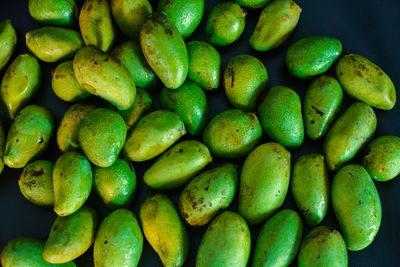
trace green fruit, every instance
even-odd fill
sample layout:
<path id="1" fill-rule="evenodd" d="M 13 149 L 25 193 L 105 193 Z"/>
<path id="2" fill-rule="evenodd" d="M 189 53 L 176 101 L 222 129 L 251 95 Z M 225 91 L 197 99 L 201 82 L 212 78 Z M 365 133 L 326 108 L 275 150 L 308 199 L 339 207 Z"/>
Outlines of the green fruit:
<path id="1" fill-rule="evenodd" d="M 344 164 L 352 159 L 360 150 L 372 137 L 375 131 L 377 124 L 376 116 L 373 110 L 368 104 L 357 102 L 351 105 L 335 122 L 329 130 L 326 137 L 324 145 L 324 152 L 328 170 L 336 170 Z"/>
<path id="2" fill-rule="evenodd" d="M 281 145 L 277 143 L 272 142 L 263 144 L 255 148 L 247 157 L 243 165 L 241 173 L 239 193 L 239 202 L 238 211 L 249 224 L 258 224 L 263 222 L 281 207 L 283 203 L 287 193 L 289 185 L 290 173 L 290 160 L 291 156 L 290 152 Z"/>
<path id="3" fill-rule="evenodd" d="M 241 6 L 247 8 L 256 9 L 264 7 L 265 5 L 271 1 L 272 0 L 234 0 Z"/>
<path id="4" fill-rule="evenodd" d="M 268 74 L 263 63 L 253 56 L 247 55 L 240 55 L 232 58 L 227 64 L 224 71 L 224 83 L 225 93 L 229 101 L 234 107 L 249 111 L 250 110 L 255 110 L 258 98 L 266 89 L 268 82 Z"/>
<path id="5" fill-rule="evenodd" d="M 203 226 L 209 222 L 221 211 L 229 207 L 236 193 L 238 186 L 238 175 L 236 166 L 231 163 L 225 163 L 213 169 L 203 172 L 192 180 L 183 190 L 179 199 L 179 209 L 182 216 L 190 226 L 197 227 Z"/>
<path id="6" fill-rule="evenodd" d="M 5 162 L 4 163 L 4 158 L 6 143 L 6 139 L 4 126 L 1 120 L 0 121 L 0 174 L 1 174 L 4 168 Z"/>
<path id="7" fill-rule="evenodd" d="M 29 0 L 28 3 L 29 12 L 33 19 L 37 21 L 42 24 L 45 24 L 61 26 L 74 26 L 77 18 L 78 12 L 78 8 L 77 4 L 75 0 Z"/>
<path id="8" fill-rule="evenodd" d="M 367 171 L 360 165 L 347 165 L 339 170 L 336 174 L 333 180 L 331 193 L 333 210 L 341 228 L 343 235 L 345 241 L 348 249 L 352 251 L 358 251 L 363 249 L 372 243 L 379 229 L 381 223 L 382 211 L 379 195 L 373 182 Z"/>
<path id="9" fill-rule="evenodd" d="M 258 119 L 254 113 L 244 112 L 242 110 L 234 109 L 229 109 L 215 116 L 207 125 L 203 133 L 203 141 L 214 156 L 225 158 L 238 158 L 247 155 L 260 141 L 262 134 L 262 129 Z"/>
<path id="10" fill-rule="evenodd" d="M 288 87 L 280 86 L 275 86 L 270 89 L 265 97 L 258 106 L 258 114 L 265 133 L 273 140 L 289 148 L 295 148 L 300 146 L 304 140 L 304 128 L 301 107 L 301 102 L 300 98 L 296 92 Z"/>
<path id="11" fill-rule="evenodd" d="M 12 25 L 11 20 L 7 19 L 1 22 L 0 23 L 0 72 L 2 71 L 7 64 L 12 55 L 14 51 L 16 46 L 17 40 L 16 32 Z"/>

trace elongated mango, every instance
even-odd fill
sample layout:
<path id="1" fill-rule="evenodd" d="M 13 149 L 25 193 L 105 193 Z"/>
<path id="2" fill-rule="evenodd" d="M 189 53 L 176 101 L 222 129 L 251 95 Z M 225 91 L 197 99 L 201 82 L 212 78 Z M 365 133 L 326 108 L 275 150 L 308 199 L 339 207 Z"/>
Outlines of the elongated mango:
<path id="1" fill-rule="evenodd" d="M 8 19 L 3 21 L 0 24 L 0 71 L 2 71 L 5 66 L 6 66 L 14 51 L 16 46 L 17 40 L 16 32 L 12 25 L 11 20 Z"/>
<path id="2" fill-rule="evenodd" d="M 42 24 L 54 25 L 61 26 L 74 26 L 76 22 L 78 15 L 78 6 L 75 0 L 28 0 L 28 6 L 30 15 L 37 21 Z"/>

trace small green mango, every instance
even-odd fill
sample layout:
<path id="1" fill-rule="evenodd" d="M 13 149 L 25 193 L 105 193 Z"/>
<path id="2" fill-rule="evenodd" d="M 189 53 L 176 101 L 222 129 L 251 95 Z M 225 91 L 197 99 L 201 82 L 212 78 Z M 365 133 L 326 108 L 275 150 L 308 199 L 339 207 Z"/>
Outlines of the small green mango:
<path id="1" fill-rule="evenodd" d="M 136 94 L 136 87 L 133 78 L 127 69 L 117 60 L 93 46 L 87 46 L 78 51 L 74 59 L 73 68 L 75 76 L 79 83 L 88 91 L 93 94 L 106 100 L 122 111 L 131 107 L 134 101 Z"/>
<path id="2" fill-rule="evenodd" d="M 283 43 L 288 38 L 295 28 L 300 17 L 301 9 L 293 0 L 273 0 L 263 9 L 261 13 L 254 31 L 249 40 L 249 43 L 252 48 L 258 51 L 267 51 L 277 47 Z"/>
<path id="3" fill-rule="evenodd" d="M 230 211 L 225 211 L 215 218 L 206 230 L 199 246 L 196 258 L 196 267 L 226 267 L 230 266 L 241 267 L 246 267 L 249 258 L 251 243 L 250 232 L 249 228 L 245 220 L 239 215 Z"/>
<path id="4" fill-rule="evenodd" d="M 262 128 L 255 113 L 251 113 L 236 109 L 230 109 L 216 115 L 207 125 L 203 133 L 203 141 L 214 156 L 225 158 L 238 158 L 247 155 L 260 141 L 262 134 Z"/>
<path id="5" fill-rule="evenodd" d="M 11 168 L 24 168 L 28 162 L 42 154 L 48 145 L 54 129 L 54 122 L 50 111 L 43 107 L 35 105 L 30 105 L 21 110 L 17 115 L 11 125 L 8 132 L 4 156 L 4 161 L 7 166 Z"/>
<path id="6" fill-rule="evenodd" d="M 248 55 L 240 55 L 232 58 L 227 64 L 224 71 L 224 83 L 225 93 L 229 101 L 235 108 L 239 108 L 247 111 L 256 109 L 257 99 L 266 89 L 268 82 L 268 76 L 267 71 L 262 62 L 255 57 Z"/>
<path id="7" fill-rule="evenodd" d="M 308 266 L 323 267 L 329 266 L 336 267 L 348 267 L 348 258 L 346 245 L 340 233 L 336 230 L 332 228 L 325 226 L 319 226 L 310 231 L 304 239 L 301 246 L 299 253 L 298 262 L 298 267 L 310 267 Z"/>
<path id="8" fill-rule="evenodd" d="M 372 137 L 376 129 L 377 123 L 376 115 L 371 107 L 365 103 L 355 102 L 339 117 L 328 131 L 324 144 L 324 153 L 328 169 L 331 170 L 336 170 L 344 164 L 352 159 L 360 150 Z"/>
<path id="9" fill-rule="evenodd" d="M 16 32 L 12 25 L 11 20 L 7 19 L 1 22 L 0 23 L 0 72 L 2 71 L 7 64 L 11 57 L 14 51 L 16 46 L 17 40 Z"/>
<path id="10" fill-rule="evenodd" d="M 138 221 L 135 215 L 130 210 L 124 209 L 118 209 L 108 215 L 100 224 L 97 232 L 94 244 L 94 251 L 93 255 L 94 261 L 94 265 L 98 267 L 117 266 L 136 267 L 140 259 L 143 247 L 143 235 Z"/>
<path id="11" fill-rule="evenodd" d="M 273 140 L 278 142 L 288 148 L 295 148 L 300 146 L 304 140 L 304 128 L 301 107 L 301 102 L 300 98 L 296 92 L 288 87 L 280 86 L 273 86 L 258 106 L 258 114 L 265 133 Z"/>
<path id="12" fill-rule="evenodd" d="M 1 174 L 3 170 L 5 165 L 4 161 L 4 157 L 6 144 L 6 138 L 4 126 L 1 120 L 0 121 L 0 174 Z"/>
<path id="13" fill-rule="evenodd" d="M 166 109 L 173 111 L 181 117 L 189 134 L 193 136 L 200 135 L 205 127 L 208 118 L 209 108 L 207 102 L 207 98 L 204 92 L 198 84 L 194 82 L 187 80 L 182 86 L 175 90 L 172 90 L 165 87 L 162 90 L 160 94 L 160 100 L 161 108 Z"/>
<path id="14" fill-rule="evenodd" d="M 272 142 L 263 144 L 255 148 L 247 157 L 243 165 L 241 173 L 239 193 L 239 201 L 238 212 L 251 225 L 262 223 L 282 205 L 286 196 L 288 190 L 290 177 L 290 160 L 291 156 L 290 152 L 281 145 L 277 143 Z"/>
<path id="15" fill-rule="evenodd" d="M 179 199 L 179 209 L 182 216 L 190 226 L 199 227 L 204 225 L 211 221 L 221 210 L 224 210 L 229 207 L 236 193 L 238 186 L 238 175 L 236 166 L 231 163 L 225 163 L 213 169 L 203 172 L 192 180 L 183 190 Z"/>
<path id="16" fill-rule="evenodd" d="M 164 266 L 169 267 L 178 267 L 182 266 L 186 259 L 189 248 L 189 239 L 187 231 L 184 224 L 179 215 L 172 201 L 165 194 L 156 194 L 145 199 L 142 205 L 141 204 L 139 215 L 144 234 L 147 240 L 159 256 Z"/>
<path id="17" fill-rule="evenodd" d="M 98 223 L 98 215 L 91 207 L 84 206 L 73 214 L 65 217 L 57 217 L 54 222 L 43 250 L 43 258 L 50 263 L 64 263 L 75 259 L 83 254 L 90 247 L 94 240 Z"/>
<path id="18" fill-rule="evenodd" d="M 291 191 L 296 204 L 300 212 L 306 223 L 310 226 L 314 226 L 320 223 L 325 217 L 329 204 L 330 181 L 328 176 L 328 172 L 325 163 L 323 155 L 311 153 L 312 154 L 306 154 L 302 156 L 295 162 L 292 175 L 291 184 Z"/>
<path id="19" fill-rule="evenodd" d="M 29 0 L 28 3 L 29 12 L 33 19 L 34 19 L 40 23 L 43 24 L 62 26 L 74 26 L 78 15 L 78 8 L 77 4 L 75 0 Z"/>
<path id="20" fill-rule="evenodd" d="M 143 117 L 129 133 L 122 152 L 132 161 L 145 161 L 153 158 L 161 154 L 186 133 L 183 121 L 177 114 L 167 110 L 157 110 Z"/>
<path id="21" fill-rule="evenodd" d="M 360 165 L 347 165 L 339 170 L 333 178 L 331 196 L 333 209 L 340 226 L 348 249 L 352 251 L 358 251 L 363 249 L 370 245 L 374 239 L 379 229 L 381 223 L 382 211 L 379 195 L 373 182 L 367 171 Z"/>
<path id="22" fill-rule="evenodd" d="M 280 211 L 273 216 L 265 223 L 261 229 L 256 242 L 252 267 L 262 267 L 266 266 L 270 267 L 289 266 L 294 259 L 300 247 L 302 238 L 303 226 L 300 216 L 295 211 L 286 209 Z"/>
<path id="23" fill-rule="evenodd" d="M 29 50 L 37 57 L 41 60 L 45 62 L 51 63 L 72 58 L 78 50 L 84 46 L 84 44 L 80 33 L 74 30 L 59 27 L 47 26 L 26 33 L 26 44 Z"/>
<path id="24" fill-rule="evenodd" d="M 246 11 L 237 4 L 238 3 L 227 1 L 223 1 L 214 6 L 211 11 L 207 19 L 206 26 L 206 40 L 210 43 L 215 46 L 226 46 L 236 41 L 240 37 L 243 32 L 245 27 L 246 15 L 247 15 Z"/>
<path id="25" fill-rule="evenodd" d="M 264 7 L 265 5 L 271 1 L 272 0 L 234 0 L 241 6 L 247 8 L 256 9 Z"/>

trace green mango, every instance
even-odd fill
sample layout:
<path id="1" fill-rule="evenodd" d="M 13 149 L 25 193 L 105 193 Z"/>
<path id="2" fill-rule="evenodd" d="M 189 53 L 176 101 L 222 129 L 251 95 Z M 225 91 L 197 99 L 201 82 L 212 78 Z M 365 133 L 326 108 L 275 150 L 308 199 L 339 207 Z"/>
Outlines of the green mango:
<path id="1" fill-rule="evenodd" d="M 73 214 L 65 217 L 57 217 L 54 222 L 43 250 L 43 258 L 50 263 L 64 263 L 75 259 L 83 254 L 90 247 L 94 240 L 98 223 L 98 215 L 91 207 L 84 206 Z"/>
<path id="2" fill-rule="evenodd" d="M 300 247 L 302 238 L 303 226 L 301 218 L 294 210 L 285 209 L 280 211 L 273 216 L 265 223 L 261 229 L 256 242 L 252 267 L 261 267 L 265 266 L 272 267 L 289 266 L 294 259 Z"/>
<path id="3" fill-rule="evenodd" d="M 117 159 L 115 163 L 109 167 L 105 168 L 94 166 L 93 169 L 94 188 L 103 201 L 107 207 L 114 209 L 129 206 L 133 199 L 136 188 L 136 176 L 135 171 L 131 163 L 126 160 L 121 159 Z"/>
<path id="4" fill-rule="evenodd" d="M 189 61 L 189 68 L 187 78 L 196 82 L 208 91 L 217 89 L 219 85 L 221 66 L 221 59 L 220 55 L 216 49 L 208 43 L 199 41 L 194 41 L 186 43 L 188 55 Z"/>
<path id="5" fill-rule="evenodd" d="M 258 98 L 266 89 L 268 82 L 268 76 L 267 71 L 262 62 L 255 57 L 248 55 L 239 55 L 232 58 L 227 64 L 224 71 L 224 83 L 225 93 L 229 101 L 234 107 L 248 111 L 256 108 Z"/>
<path id="6" fill-rule="evenodd" d="M 118 156 L 124 145 L 126 137 L 127 131 L 126 125 L 124 119 L 116 111 L 105 108 L 99 108 L 91 111 L 80 121 L 78 132 L 78 139 L 80 147 L 84 153 L 93 164 L 100 167 L 109 167 L 115 163 L 118 158 Z"/>
<path id="7" fill-rule="evenodd" d="M 322 75 L 314 79 L 306 92 L 304 100 L 303 112 L 305 129 L 306 133 L 311 139 L 316 140 L 324 136 L 333 121 L 337 116 L 340 109 L 343 97 L 343 93 L 340 85 L 336 79 L 328 75 Z"/>
<path id="8" fill-rule="evenodd" d="M 201 171 L 206 165 L 212 161 L 212 157 L 207 147 L 199 141 L 193 140 L 187 140 L 176 144 L 159 157 L 143 175 L 143 180 L 147 186 L 154 189 L 161 190 L 174 189 L 186 184 L 190 179 Z"/>
<path id="9" fill-rule="evenodd" d="M 7 19 L 1 22 L 0 23 L 0 72 L 4 69 L 11 57 L 15 49 L 17 41 L 17 37 L 16 32 L 12 25 L 11 20 Z"/>
<path id="10" fill-rule="evenodd" d="M 238 186 L 238 175 L 236 166 L 231 163 L 225 163 L 213 169 L 203 172 L 192 180 L 183 190 L 179 199 L 179 209 L 182 216 L 190 226 L 197 227 L 203 226 L 209 222 L 221 211 L 229 207 L 236 193 Z"/>
<path id="11" fill-rule="evenodd" d="M 42 255 L 45 242 L 39 239 L 31 237 L 18 237 L 8 242 L 3 248 L 1 254 L 1 265 L 4 267 L 25 267 L 29 266 L 46 267 L 76 267 L 75 263 L 71 261 L 63 264 L 53 264 L 48 262 L 44 260 Z"/>
<path id="12" fill-rule="evenodd" d="M 225 158 L 238 158 L 247 155 L 260 141 L 262 134 L 262 128 L 255 113 L 246 112 L 236 109 L 229 109 L 215 116 L 207 125 L 203 133 L 203 141 L 214 156 Z"/>
<path id="13" fill-rule="evenodd" d="M 37 21 L 42 24 L 45 24 L 61 26 L 74 26 L 76 22 L 78 15 L 78 8 L 77 4 L 75 0 L 29 0 L 28 3 L 29 12 L 33 19 Z"/>
<path id="14" fill-rule="evenodd" d="M 320 223 L 325 217 L 329 204 L 330 182 L 327 169 L 325 165 L 324 156 L 320 154 L 310 153 L 312 154 L 304 154 L 295 162 L 292 175 L 291 184 L 291 191 L 296 204 L 300 212 L 306 223 L 310 226 L 314 226 Z"/>
<path id="15" fill-rule="evenodd" d="M 17 115 L 11 125 L 7 137 L 4 155 L 4 161 L 7 166 L 11 168 L 24 168 L 28 162 L 42 154 L 48 145 L 54 129 L 54 122 L 50 111 L 43 107 L 35 105 L 30 105 L 21 110 Z"/>
<path id="16" fill-rule="evenodd" d="M 204 235 L 199 246 L 196 258 L 196 267 L 226 267 L 230 266 L 241 267 L 246 267 L 250 254 L 251 241 L 249 228 L 245 220 L 239 215 L 230 211 L 224 211 L 211 222 Z"/>
<path id="17" fill-rule="evenodd" d="M 73 58 L 75 54 L 78 50 L 84 46 L 84 44 L 80 33 L 77 31 L 60 27 L 46 26 L 26 33 L 26 44 L 29 50 L 37 57 L 44 62 L 51 63 L 59 61 Z"/>
<path id="18" fill-rule="evenodd" d="M 320 267 L 325 267 L 329 266 L 336 267 L 348 267 L 348 258 L 346 245 L 340 233 L 336 230 L 332 228 L 325 226 L 320 226 L 311 230 L 304 239 L 301 246 L 299 253 L 298 262 L 298 267 L 307 267 L 311 266 Z"/>
<path id="19" fill-rule="evenodd" d="M 291 153 L 278 143 L 271 142 L 263 144 L 257 147 L 249 154 L 244 162 L 241 173 L 239 192 L 239 199 L 238 212 L 251 225 L 262 223 L 277 210 L 280 208 L 284 201 L 289 187 L 290 173 L 290 161 Z"/>
<path id="20" fill-rule="evenodd" d="M 129 133 L 123 149 L 123 154 L 133 161 L 145 161 L 153 158 L 161 154 L 186 133 L 183 121 L 177 114 L 167 110 L 157 110 L 143 117 Z"/>
<path id="21" fill-rule="evenodd" d="M 367 171 L 360 165 L 348 165 L 340 169 L 336 174 L 333 180 L 331 194 L 333 210 L 341 228 L 343 235 L 345 241 L 348 249 L 352 251 L 358 251 L 363 249 L 372 243 L 379 229 L 381 223 L 382 211 L 379 195 L 373 182 Z"/>
<path id="22" fill-rule="evenodd" d="M 301 100 L 297 93 L 293 90 L 284 86 L 274 86 L 269 90 L 267 94 L 258 106 L 258 114 L 265 133 L 273 140 L 278 142 L 288 148 L 295 148 L 300 146 L 304 140 L 304 128 L 301 107 Z"/>
<path id="23" fill-rule="evenodd" d="M 179 215 L 172 201 L 165 194 L 156 194 L 145 199 L 140 208 L 139 215 L 144 235 L 149 243 L 159 256 L 164 266 L 169 267 L 181 267 L 186 260 L 189 248 L 189 239 L 187 231 L 184 224 Z"/>
<path id="24" fill-rule="evenodd" d="M 54 206 L 53 177 L 53 173 L 54 163 L 46 160 L 36 160 L 36 161 L 29 163 L 23 170 L 19 178 L 18 183 L 21 192 L 24 197 L 29 201 L 37 205 L 42 206 Z"/>
<path id="25" fill-rule="evenodd" d="M 223 1 L 214 6 L 208 16 L 206 24 L 206 40 L 210 43 L 215 46 L 226 46 L 236 41 L 240 37 L 244 30 L 247 12 L 236 3 L 229 1 Z"/>
<path id="26" fill-rule="evenodd" d="M 249 43 L 252 48 L 258 51 L 267 51 L 277 47 L 283 43 L 288 38 L 295 28 L 299 20 L 302 9 L 292 0 L 273 0 L 263 9 L 261 13 L 254 31 L 249 40 Z"/>
<path id="27" fill-rule="evenodd" d="M 389 110 L 393 108 L 396 102 L 396 91 L 393 83 L 387 74 L 380 68 L 372 62 L 362 56 L 355 54 L 349 54 L 340 58 L 336 66 L 336 75 L 345 92 L 346 92 L 355 99 L 362 101 L 374 107 L 385 110 Z"/>
<path id="28" fill-rule="evenodd" d="M 372 137 L 376 129 L 377 123 L 376 115 L 371 107 L 365 103 L 355 102 L 338 118 L 328 131 L 324 144 L 324 153 L 328 169 L 332 171 L 337 169 L 347 162 L 351 160 Z"/>
<path id="29" fill-rule="evenodd" d="M 94 261 L 94 265 L 98 267 L 117 266 L 135 267 L 137 266 L 141 256 L 143 245 L 143 235 L 138 221 L 135 215 L 130 210 L 124 209 L 118 209 L 108 215 L 100 224 L 97 232 L 94 244 L 94 251 L 93 255 Z"/>
<path id="30" fill-rule="evenodd" d="M 4 158 L 6 143 L 6 138 L 4 126 L 1 120 L 0 121 L 0 174 L 1 174 L 3 170 L 5 165 Z"/>
<path id="31" fill-rule="evenodd" d="M 264 7 L 265 5 L 271 1 L 272 0 L 234 0 L 241 6 L 247 8 L 256 9 Z"/>
<path id="32" fill-rule="evenodd" d="M 187 80 L 182 86 L 175 90 L 172 90 L 165 87 L 162 90 L 160 94 L 160 100 L 161 108 L 166 109 L 173 111 L 181 117 L 189 134 L 193 136 L 200 135 L 205 127 L 208 118 L 209 108 L 207 102 L 207 98 L 204 92 L 198 84 L 194 82 Z"/>

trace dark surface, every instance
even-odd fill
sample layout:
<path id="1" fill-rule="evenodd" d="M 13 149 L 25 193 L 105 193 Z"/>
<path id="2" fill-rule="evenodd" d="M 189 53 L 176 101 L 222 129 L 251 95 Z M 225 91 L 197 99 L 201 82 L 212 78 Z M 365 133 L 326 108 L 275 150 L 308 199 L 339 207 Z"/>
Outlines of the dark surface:
<path id="1" fill-rule="evenodd" d="M 400 42 L 400 2 L 396 0 L 375 1 L 371 0 L 298 0 L 297 2 L 303 9 L 298 26 L 287 42 L 273 51 L 261 53 L 252 50 L 247 43 L 261 10 L 249 11 L 245 31 L 238 41 L 227 47 L 219 49 L 225 65 L 231 57 L 245 53 L 254 55 L 265 63 L 270 79 L 269 86 L 285 85 L 295 89 L 302 98 L 310 81 L 302 81 L 290 76 L 284 67 L 283 60 L 288 45 L 299 38 L 311 35 L 328 35 L 338 38 L 342 41 L 344 53 L 354 52 L 366 57 L 382 68 L 392 79 L 399 91 L 400 72 L 398 47 Z M 33 236 L 46 239 L 55 216 L 53 210 L 36 206 L 25 200 L 18 188 L 17 179 L 22 170 L 5 168 L 0 178 L 0 247 L 4 246 L 8 241 L 19 236 Z M 398 205 L 400 201 L 400 180 L 398 178 L 384 183 L 376 183 L 381 199 L 383 211 L 381 228 L 374 242 L 367 248 L 359 252 L 349 252 L 349 266 L 400 266 L 399 244 L 400 238 L 400 215 Z M 40 26 L 30 17 L 27 6 L 27 0 L 0 0 L 0 20 L 10 18 L 18 33 L 18 45 L 14 56 L 27 51 L 24 41 L 24 33 Z M 59 100 L 51 90 L 51 71 L 56 65 L 42 63 L 44 80 L 39 93 L 33 102 L 47 107 L 52 111 L 58 123 L 70 104 Z M 394 109 L 388 112 L 375 109 L 378 119 L 378 126 L 375 136 L 388 135 L 400 135 L 400 103 Z M 142 183 L 142 175 L 151 162 L 134 164 L 138 179 L 137 195 L 131 208 L 137 213 L 144 198 L 153 192 Z M 206 227 L 194 229 L 188 227 L 190 238 L 190 251 L 185 266 L 194 266 L 197 248 Z M 212 116 L 230 107 L 221 88 L 216 92 L 207 93 Z M 160 259 L 145 240 L 144 249 L 139 266 L 161 266 Z M 314 142 L 306 138 L 304 144 L 299 148 L 292 151 L 294 161 L 302 154 L 312 152 L 322 152 L 321 142 Z M 197 31 L 189 40 L 203 39 L 206 19 L 211 9 L 218 1 L 205 0 L 206 8 L 202 22 Z M 93 192 L 88 202 L 92 206 L 104 217 L 109 211 Z M 54 161 L 60 155 L 53 136 L 50 147 L 42 157 Z M 328 214 L 321 225 L 328 225 L 339 228 L 330 207 Z M 91 250 L 76 261 L 79 266 L 91 266 Z M 283 208 L 295 208 L 291 195 L 289 192 Z M 258 234 L 259 227 L 252 227 L 253 246 Z M 167 192 L 176 203 L 180 191 Z M 353 100 L 346 96 L 343 111 Z M 237 198 L 229 209 L 237 210 Z M 223 161 L 215 159 L 210 168 Z M 153 100 L 158 105 L 157 91 Z M 9 124 L 2 115 L 5 125 Z M 306 226 L 303 233 L 310 231 Z M 264 135 L 263 142 L 268 141 Z"/>

